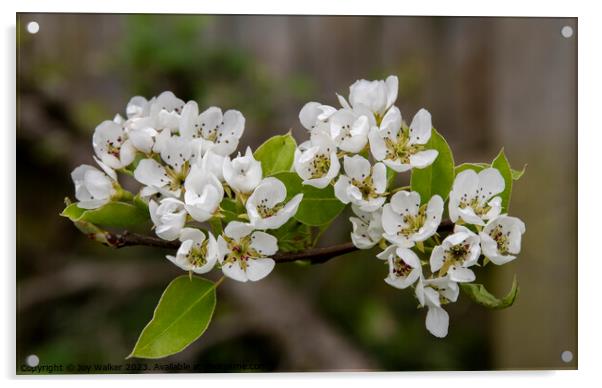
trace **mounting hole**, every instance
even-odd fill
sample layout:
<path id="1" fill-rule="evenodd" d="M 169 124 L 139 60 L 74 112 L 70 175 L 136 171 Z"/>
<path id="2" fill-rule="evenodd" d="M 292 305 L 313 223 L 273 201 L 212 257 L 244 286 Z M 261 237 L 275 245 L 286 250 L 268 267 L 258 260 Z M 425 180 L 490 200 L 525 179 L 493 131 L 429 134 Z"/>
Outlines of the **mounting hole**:
<path id="1" fill-rule="evenodd" d="M 27 24 L 27 31 L 31 34 L 35 34 L 39 31 L 40 27 L 38 23 L 34 21 L 32 21 Z"/>
<path id="2" fill-rule="evenodd" d="M 25 359 L 27 365 L 30 367 L 35 367 L 39 365 L 39 361 L 40 361 L 38 356 L 34 354 L 30 354 L 32 355 L 27 356 L 26 361 Z"/>
<path id="3" fill-rule="evenodd" d="M 567 26 L 562 27 L 561 32 L 562 36 L 565 38 L 569 38 L 573 36 L 573 29 L 571 26 L 565 25 Z"/>
<path id="4" fill-rule="evenodd" d="M 570 351 L 566 350 L 561 353 L 561 360 L 566 363 L 568 363 L 572 361 L 573 359 L 573 353 Z"/>

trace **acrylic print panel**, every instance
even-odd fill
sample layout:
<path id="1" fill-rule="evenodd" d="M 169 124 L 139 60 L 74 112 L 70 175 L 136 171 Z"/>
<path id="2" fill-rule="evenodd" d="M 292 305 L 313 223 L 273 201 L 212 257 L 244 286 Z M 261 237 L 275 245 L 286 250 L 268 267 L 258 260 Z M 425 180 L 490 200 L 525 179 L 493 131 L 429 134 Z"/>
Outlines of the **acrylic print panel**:
<path id="1" fill-rule="evenodd" d="M 18 79 L 17 142 L 17 374 L 149 373 L 154 372 L 391 371 L 546 369 L 577 368 L 576 87 L 577 20 L 566 18 L 387 17 L 46 14 L 19 14 L 17 23 Z"/>

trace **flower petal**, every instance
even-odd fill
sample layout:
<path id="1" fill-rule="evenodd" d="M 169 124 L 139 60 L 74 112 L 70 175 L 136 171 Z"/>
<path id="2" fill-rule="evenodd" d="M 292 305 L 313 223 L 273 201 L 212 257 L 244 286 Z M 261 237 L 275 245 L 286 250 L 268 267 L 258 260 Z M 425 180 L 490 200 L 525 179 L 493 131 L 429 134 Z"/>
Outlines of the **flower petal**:
<path id="1" fill-rule="evenodd" d="M 449 268 L 448 273 L 450 279 L 455 282 L 470 282 L 475 281 L 476 277 L 473 271 L 467 268 L 453 266 Z"/>
<path id="2" fill-rule="evenodd" d="M 387 181 L 387 175 L 386 166 L 382 163 L 379 162 L 374 165 L 372 169 L 372 177 L 373 183 L 376 193 L 382 194 L 386 191 Z"/>
<path id="3" fill-rule="evenodd" d="M 182 228 L 179 238 L 182 242 L 189 240 L 190 240 L 196 243 L 202 243 L 205 239 L 205 234 L 200 230 L 196 228 L 192 228 L 186 227 L 187 228 Z"/>
<path id="4" fill-rule="evenodd" d="M 393 75 L 391 75 L 386 78 L 385 82 L 387 91 L 387 108 L 392 106 L 395 102 L 397 98 L 398 94 L 398 77 Z"/>
<path id="5" fill-rule="evenodd" d="M 243 270 L 238 261 L 229 262 L 222 265 L 222 271 L 225 276 L 234 280 L 241 282 L 246 282 L 249 280 L 246 272 Z"/>
<path id="6" fill-rule="evenodd" d="M 445 259 L 444 256 L 445 249 L 440 245 L 435 247 L 434 247 L 430 257 L 430 267 L 432 272 L 434 273 L 440 270 L 443 265 Z"/>
<path id="7" fill-rule="evenodd" d="M 257 281 L 262 279 L 266 277 L 273 269 L 275 265 L 275 261 L 271 259 L 267 258 L 262 258 L 258 259 L 253 259 L 248 261 L 246 271 L 249 281 Z"/>
<path id="8" fill-rule="evenodd" d="M 371 174 L 371 165 L 369 161 L 365 158 L 359 155 L 355 155 L 351 157 L 345 156 L 343 164 L 346 175 L 357 180 L 362 181 Z"/>
<path id="9" fill-rule="evenodd" d="M 426 167 L 430 165 L 434 162 L 438 155 L 438 150 L 424 150 L 410 156 L 410 164 L 412 167 L 421 169 Z"/>
<path id="10" fill-rule="evenodd" d="M 251 241 L 250 246 L 260 254 L 263 256 L 270 256 L 274 254 L 278 251 L 277 238 L 271 235 L 264 232 L 259 231 L 255 231 L 251 236 Z"/>
<path id="11" fill-rule="evenodd" d="M 228 237 L 238 241 L 242 238 L 250 234 L 254 230 L 250 224 L 237 221 L 230 221 L 224 230 L 224 234 Z"/>
<path id="12" fill-rule="evenodd" d="M 392 196 L 390 201 L 393 211 L 399 214 L 403 215 L 407 214 L 415 216 L 418 212 L 420 205 L 421 200 L 419 192 L 409 192 L 404 190 L 396 193 Z"/>
<path id="13" fill-rule="evenodd" d="M 161 187 L 168 183 L 166 176 L 166 172 L 163 166 L 153 159 L 144 159 L 139 162 L 134 172 L 134 178 L 139 182 L 143 184 L 148 186 Z"/>
<path id="14" fill-rule="evenodd" d="M 492 168 L 486 168 L 478 173 L 479 184 L 480 194 L 486 196 L 483 198 L 490 198 L 495 195 L 501 193 L 505 187 L 505 183 L 504 179 L 498 169 Z"/>
<path id="15" fill-rule="evenodd" d="M 420 109 L 416 114 L 413 119 L 410 125 L 410 144 L 426 144 L 431 137 L 432 127 L 431 115 L 428 111 L 424 109 Z"/>
<path id="16" fill-rule="evenodd" d="M 426 327 L 429 332 L 436 337 L 441 338 L 446 337 L 448 333 L 449 319 L 449 315 L 443 308 L 439 307 L 435 307 L 431 306 L 428 310 L 426 318 Z"/>

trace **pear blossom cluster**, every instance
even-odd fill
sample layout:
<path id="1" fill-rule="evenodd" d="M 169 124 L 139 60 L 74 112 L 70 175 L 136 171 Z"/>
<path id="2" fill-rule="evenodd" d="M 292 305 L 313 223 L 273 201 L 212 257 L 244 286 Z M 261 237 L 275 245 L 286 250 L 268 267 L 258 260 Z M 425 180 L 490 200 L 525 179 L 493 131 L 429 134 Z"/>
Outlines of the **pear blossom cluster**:
<path id="1" fill-rule="evenodd" d="M 322 189 L 332 184 L 336 196 L 342 203 L 350 204 L 354 215 L 350 220 L 352 225 L 351 240 L 358 249 L 370 249 L 376 246 L 383 250 L 375 256 L 388 265 L 387 284 L 399 289 L 413 288 L 419 307 L 427 308 L 426 329 L 436 337 L 444 337 L 448 334 L 449 316 L 443 306 L 457 301 L 461 283 L 473 282 L 476 277 L 472 268 L 491 262 L 499 266 L 515 259 L 521 248 L 521 237 L 526 227 L 520 219 L 503 214 L 501 194 L 505 187 L 505 182 L 499 170 L 490 167 L 477 171 L 468 169 L 457 174 L 447 201 L 449 217 L 454 224 L 452 232 L 445 236 L 438 232 L 447 200 L 438 195 L 423 199 L 418 192 L 403 189 L 390 189 L 388 173 L 401 173 L 430 166 L 438 156 L 438 151 L 428 147 L 432 132 L 432 117 L 426 109 L 419 109 L 408 126 L 404 121 L 400 111 L 395 105 L 398 91 L 398 77 L 390 76 L 385 80 L 359 80 L 350 86 L 348 100 L 337 94 L 341 107 L 337 108 L 317 102 L 308 102 L 300 111 L 299 118 L 302 125 L 308 132 L 310 139 L 299 145 L 295 155 L 294 168 L 304 184 Z"/>
<path id="2" fill-rule="evenodd" d="M 138 95 L 127 103 L 125 117 L 119 115 L 98 125 L 93 134 L 94 159 L 99 168 L 89 165 L 78 166 L 72 173 L 78 207 L 85 209 L 97 209 L 112 201 L 124 200 L 128 193 L 119 185 L 117 172 L 130 175 L 142 185 L 137 195 L 147 204 L 156 235 L 165 240 L 182 242 L 176 254 L 166 256 L 170 261 L 185 271 L 200 274 L 207 273 L 217 266 L 228 277 L 241 282 L 261 280 L 273 270 L 275 262 L 271 257 L 278 251 L 278 241 L 269 231 L 280 227 L 295 215 L 304 194 L 298 194 L 287 201 L 286 186 L 276 178 L 263 176 L 261 163 L 255 159 L 250 147 L 234 156 L 245 127 L 245 117 L 238 111 L 210 107 L 201 112 L 197 103 L 193 101 L 185 102 L 167 91 L 149 100 Z M 240 220 L 230 220 L 223 230 L 210 232 L 208 225 L 213 221 L 222 221 L 224 216 L 221 204 L 225 197 L 244 206 L 246 214 L 239 215 Z"/>
<path id="3" fill-rule="evenodd" d="M 350 86 L 347 98 L 337 94 L 339 108 L 313 101 L 305 104 L 299 112 L 300 123 L 307 131 L 308 139 L 296 147 L 290 173 L 297 174 L 303 185 L 331 192 L 341 203 L 351 205 L 351 240 L 359 250 L 380 249 L 375 256 L 389 267 L 384 282 L 397 289 L 411 289 L 420 307 L 426 309 L 426 329 L 436 337 L 447 337 L 450 319 L 445 306 L 457 301 L 461 284 L 476 281 L 475 268 L 489 264 L 502 265 L 514 260 L 520 252 L 525 225 L 521 220 L 505 213 L 503 199 L 506 182 L 498 169 L 480 164 L 456 174 L 450 192 L 425 197 L 408 187 L 392 188 L 395 175 L 431 166 L 440 155 L 430 141 L 433 133 L 431 113 L 421 108 L 407 124 L 397 106 L 398 80 L 394 75 L 383 80 L 358 80 Z M 118 115 L 97 125 L 92 138 L 95 166 L 83 164 L 71 172 L 78 208 L 91 211 L 116 201 L 140 201 L 147 205 L 154 232 L 160 239 L 179 242 L 176 255 L 166 255 L 168 260 L 184 271 L 203 275 L 217 268 L 227 277 L 240 282 L 261 280 L 273 271 L 279 246 L 276 232 L 295 216 L 303 199 L 304 193 L 288 193 L 286 184 L 275 176 L 267 176 L 251 148 L 239 150 L 239 143 L 245 129 L 245 119 L 241 112 L 212 106 L 201 109 L 195 101 L 185 102 L 167 90 L 154 98 L 132 97 L 125 109 L 125 116 Z M 129 175 L 141 185 L 135 194 L 123 189 L 117 174 Z M 451 223 L 441 228 L 445 209 Z"/>

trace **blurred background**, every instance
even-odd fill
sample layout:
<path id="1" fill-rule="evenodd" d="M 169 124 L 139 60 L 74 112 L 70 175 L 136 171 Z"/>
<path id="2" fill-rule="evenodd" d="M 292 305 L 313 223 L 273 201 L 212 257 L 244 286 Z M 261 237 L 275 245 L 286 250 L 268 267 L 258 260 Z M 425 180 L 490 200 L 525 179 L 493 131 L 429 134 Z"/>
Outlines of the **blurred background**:
<path id="1" fill-rule="evenodd" d="M 269 277 L 255 285 L 226 281 L 218 291 L 218 303 L 212 324 L 202 338 L 182 353 L 160 361 L 196 365 L 200 371 L 266 371 L 556 369 L 577 367 L 577 224 L 576 19 L 532 18 L 248 16 L 19 14 L 17 22 L 17 369 L 29 354 L 37 354 L 41 364 L 123 363 L 168 282 L 181 273 L 163 257 L 167 252 L 144 248 L 113 250 L 85 239 L 68 220 L 58 216 L 65 196 L 74 197 L 69 172 L 80 163 L 92 163 L 91 135 L 97 123 L 123 112 L 131 95 L 153 96 L 170 89 L 183 99 L 242 111 L 248 121 L 240 147 L 257 146 L 270 136 L 291 130 L 299 143 L 308 137 L 296 115 L 305 102 L 312 100 L 336 106 L 335 92 L 348 96 L 348 86 L 358 78 L 381 79 L 392 73 L 400 77 L 398 105 L 407 121 L 423 106 L 432 113 L 434 126 L 449 140 L 457 162 L 490 162 L 503 146 L 514 168 L 528 164 L 525 176 L 514 185 L 511 213 L 523 219 L 528 227 L 519 259 L 502 267 L 490 265 L 478 272 L 477 279 L 500 297 L 508 291 L 515 273 L 522 289 L 514 307 L 492 312 L 470 302 L 464 295 L 448 309 L 451 317 L 449 336 L 442 340 L 432 337 L 424 327 L 425 310 L 417 310 L 413 293 L 400 291 L 383 283 L 388 269 L 366 251 L 315 266 L 279 265 Z M 349 240 L 350 225 L 344 215 L 320 242 L 324 245 Z M 41 28 L 36 35 L 27 32 L 26 24 L 36 20 Z M 563 26 L 571 26 L 575 34 L 567 38 L 560 33 Z M 564 350 L 575 355 L 568 364 L 560 359 Z"/>

